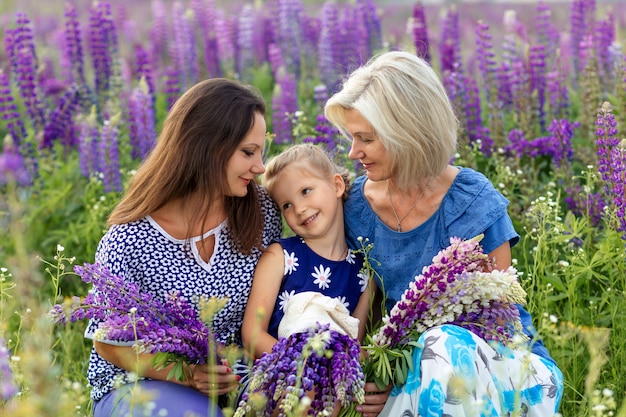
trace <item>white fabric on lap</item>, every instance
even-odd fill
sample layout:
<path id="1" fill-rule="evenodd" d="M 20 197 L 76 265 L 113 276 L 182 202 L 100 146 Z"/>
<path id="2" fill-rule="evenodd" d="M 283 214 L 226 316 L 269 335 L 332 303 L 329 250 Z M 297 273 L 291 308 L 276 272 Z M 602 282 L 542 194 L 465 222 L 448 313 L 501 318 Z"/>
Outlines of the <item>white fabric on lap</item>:
<path id="1" fill-rule="evenodd" d="M 354 338 L 358 338 L 358 332 L 359 320 L 351 315 L 345 306 L 338 299 L 329 297 L 317 292 L 308 291 L 296 294 L 290 298 L 285 307 L 285 314 L 279 325 L 278 332 L 278 337 L 286 337 L 292 334 L 303 332 L 313 327 L 317 324 L 330 324 L 330 329 Z"/>

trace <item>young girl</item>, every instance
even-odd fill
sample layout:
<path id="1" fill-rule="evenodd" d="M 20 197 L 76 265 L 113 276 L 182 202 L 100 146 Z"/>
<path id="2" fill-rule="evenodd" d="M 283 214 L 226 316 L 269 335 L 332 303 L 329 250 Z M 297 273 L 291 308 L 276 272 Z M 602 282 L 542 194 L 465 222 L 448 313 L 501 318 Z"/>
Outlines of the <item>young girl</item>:
<path id="1" fill-rule="evenodd" d="M 348 309 L 351 315 L 359 320 L 355 334 L 361 340 L 364 335 L 369 306 L 369 281 L 366 274 L 362 272 L 363 259 L 349 251 L 345 238 L 343 214 L 343 201 L 347 188 L 347 178 L 322 149 L 310 144 L 300 144 L 289 148 L 268 162 L 264 176 L 264 184 L 270 195 L 277 203 L 287 223 L 296 236 L 282 239 L 268 247 L 261 258 L 255 272 L 249 301 L 244 314 L 242 333 L 244 345 L 254 357 L 259 357 L 265 352 L 270 352 L 279 337 L 279 327 L 282 319 L 281 332 L 293 333 L 312 323 L 299 314 L 295 317 L 284 316 L 286 307 L 300 294 L 307 293 L 298 301 L 306 303 L 319 292 Z M 338 318 L 337 327 L 350 327 L 350 320 Z M 296 305 L 300 314 L 305 307 Z"/>

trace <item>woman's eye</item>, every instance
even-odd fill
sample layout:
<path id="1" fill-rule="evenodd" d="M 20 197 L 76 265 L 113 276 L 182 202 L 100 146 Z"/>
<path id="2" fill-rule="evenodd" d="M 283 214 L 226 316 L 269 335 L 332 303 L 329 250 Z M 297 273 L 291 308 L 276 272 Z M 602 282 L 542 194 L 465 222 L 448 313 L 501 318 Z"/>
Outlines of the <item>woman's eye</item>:
<path id="1" fill-rule="evenodd" d="M 254 154 L 254 152 L 252 151 L 247 150 L 243 150 L 244 154 L 247 156 L 253 156 Z"/>

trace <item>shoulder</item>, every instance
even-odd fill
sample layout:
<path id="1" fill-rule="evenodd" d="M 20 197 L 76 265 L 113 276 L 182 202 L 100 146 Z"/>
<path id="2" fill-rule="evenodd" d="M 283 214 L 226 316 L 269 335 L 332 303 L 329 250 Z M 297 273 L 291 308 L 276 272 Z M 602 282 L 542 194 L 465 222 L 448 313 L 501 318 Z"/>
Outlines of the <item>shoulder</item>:
<path id="1" fill-rule="evenodd" d="M 466 238 L 470 238 L 480 234 L 484 234 L 483 244 L 487 253 L 509 240 L 513 246 L 519 237 L 515 230 L 507 211 L 509 202 L 492 184 L 488 178 L 483 174 L 468 168 L 461 168 L 442 204 L 443 223 L 447 231 L 446 236 L 460 236 Z"/>
<path id="2" fill-rule="evenodd" d="M 483 174 L 469 168 L 461 168 L 452 185 L 443 200 L 442 205 L 446 224 L 452 223 L 462 217 L 468 216 L 491 217 L 505 214 L 509 202 L 502 194 L 495 189 L 489 179 Z"/>
<path id="3" fill-rule="evenodd" d="M 350 248 L 354 249 L 359 247 L 357 240 L 359 236 L 369 236 L 370 229 L 377 225 L 376 215 L 370 206 L 364 194 L 363 189 L 364 184 L 367 178 L 366 176 L 360 176 L 355 181 L 348 193 L 348 197 L 344 205 L 344 218 L 347 242 Z"/>

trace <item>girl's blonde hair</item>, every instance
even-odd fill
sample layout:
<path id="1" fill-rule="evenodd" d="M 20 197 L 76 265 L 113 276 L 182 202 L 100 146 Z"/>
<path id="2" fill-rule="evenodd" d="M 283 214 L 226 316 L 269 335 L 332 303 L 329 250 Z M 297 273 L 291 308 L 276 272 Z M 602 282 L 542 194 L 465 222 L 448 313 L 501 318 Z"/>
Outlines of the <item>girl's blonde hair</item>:
<path id="1" fill-rule="evenodd" d="M 339 174 L 343 178 L 345 185 L 345 190 L 342 198 L 346 200 L 350 182 L 350 174 L 348 170 L 336 164 L 327 153 L 321 147 L 308 143 L 304 143 L 291 146 L 282 152 L 270 159 L 266 165 L 266 169 L 263 175 L 263 184 L 272 197 L 278 174 L 288 166 L 292 164 L 296 163 L 312 175 L 322 179 L 326 179 L 331 180 L 335 174 Z"/>

